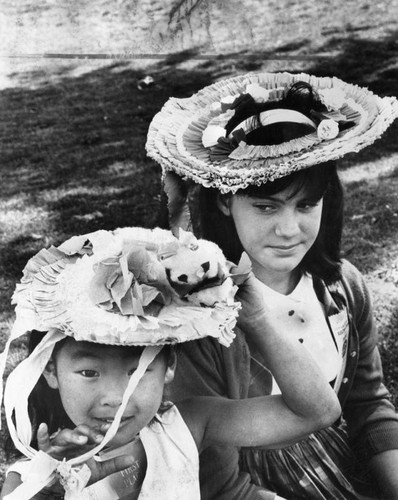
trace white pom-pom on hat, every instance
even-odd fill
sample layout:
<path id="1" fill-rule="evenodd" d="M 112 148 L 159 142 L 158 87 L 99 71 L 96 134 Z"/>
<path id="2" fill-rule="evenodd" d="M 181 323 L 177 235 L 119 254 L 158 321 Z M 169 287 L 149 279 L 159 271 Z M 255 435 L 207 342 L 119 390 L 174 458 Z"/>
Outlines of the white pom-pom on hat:
<path id="1" fill-rule="evenodd" d="M 223 127 L 214 125 L 209 125 L 204 131 L 202 135 L 202 143 L 205 148 L 210 147 L 211 147 L 217 144 L 219 138 L 221 137 L 225 137 L 226 131 Z"/>

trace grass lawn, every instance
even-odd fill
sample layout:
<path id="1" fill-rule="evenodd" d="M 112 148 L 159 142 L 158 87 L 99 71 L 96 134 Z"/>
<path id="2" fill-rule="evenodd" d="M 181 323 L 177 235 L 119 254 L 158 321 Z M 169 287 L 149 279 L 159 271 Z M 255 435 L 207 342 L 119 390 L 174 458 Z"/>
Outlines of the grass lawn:
<path id="1" fill-rule="evenodd" d="M 334 75 L 347 81 L 368 87 L 381 95 L 398 95 L 398 71 L 397 16 L 385 17 L 395 2 L 380 2 L 385 11 L 369 14 L 372 4 L 361 1 L 362 10 L 356 5 L 355 24 L 344 21 L 335 1 L 337 17 L 322 17 L 322 36 L 314 39 L 304 30 L 284 33 L 283 27 L 288 25 L 286 18 L 278 17 L 280 36 L 264 31 L 246 12 L 244 40 L 256 40 L 255 55 L 244 46 L 237 54 L 224 58 L 194 59 L 204 49 L 199 45 L 159 61 L 131 62 L 122 59 L 111 62 L 52 60 L 16 61 L 9 85 L 0 92 L 1 113 L 0 124 L 1 159 L 0 238 L 0 347 L 8 334 L 13 315 L 10 301 L 13 289 L 28 258 L 45 246 L 59 243 L 73 234 L 132 225 L 154 227 L 162 217 L 160 210 L 160 168 L 146 157 L 144 148 L 147 128 L 153 116 L 170 96 L 185 97 L 220 78 L 249 71 L 301 70 L 321 76 Z M 364 273 L 373 294 L 386 380 L 396 402 L 398 397 L 398 293 L 398 122 L 374 146 L 341 160 L 341 172 L 346 191 L 346 225 L 343 244 L 344 255 Z M 308 1 L 302 4 L 300 27 L 309 27 L 315 18 Z M 155 83 L 143 88 L 138 82 L 147 75 L 151 75 Z M 222 2 L 217 2 L 220 18 L 212 11 L 214 21 L 222 27 Z M 22 342 L 13 349 L 15 362 L 25 351 Z M 286 0 L 281 4 L 298 10 L 298 3 Z M 270 3 L 275 9 L 282 12 L 282 5 Z M 259 9 L 259 2 L 252 1 L 253 9 Z M 121 36 L 115 38 L 118 51 L 120 42 Z M 213 36 L 213 45 L 222 42 Z M 209 35 L 208 25 L 201 28 Z"/>

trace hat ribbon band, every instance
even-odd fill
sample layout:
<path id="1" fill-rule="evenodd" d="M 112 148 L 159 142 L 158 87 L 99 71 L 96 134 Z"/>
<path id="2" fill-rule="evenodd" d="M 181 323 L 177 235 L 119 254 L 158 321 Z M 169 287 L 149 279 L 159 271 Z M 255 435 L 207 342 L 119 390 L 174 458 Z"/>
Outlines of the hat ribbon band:
<path id="1" fill-rule="evenodd" d="M 270 125 L 276 123 L 287 122 L 303 124 L 308 125 L 312 127 L 316 130 L 317 126 L 314 121 L 309 118 L 304 114 L 294 110 L 287 109 L 281 108 L 269 110 L 259 113 L 259 119 L 261 126 L 265 126 Z M 233 129 L 229 136 L 231 136 L 236 130 L 243 129 L 245 133 L 250 132 L 253 128 L 253 118 L 251 117 L 242 122 Z"/>

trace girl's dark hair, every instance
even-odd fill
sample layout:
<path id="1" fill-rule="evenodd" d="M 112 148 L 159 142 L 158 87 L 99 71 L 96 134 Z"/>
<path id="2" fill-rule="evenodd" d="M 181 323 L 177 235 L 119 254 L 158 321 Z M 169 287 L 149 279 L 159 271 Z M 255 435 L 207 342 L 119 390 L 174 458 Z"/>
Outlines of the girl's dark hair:
<path id="1" fill-rule="evenodd" d="M 259 186 L 251 186 L 236 193 L 237 196 L 243 196 L 265 198 L 282 191 L 290 186 L 294 187 L 294 193 L 298 193 L 301 189 L 305 188 L 312 199 L 319 200 L 323 195 L 323 207 L 319 234 L 310 250 L 306 254 L 301 264 L 302 271 L 307 271 L 328 282 L 332 282 L 340 277 L 340 252 L 343 218 L 343 189 L 338 176 L 335 162 L 327 162 L 294 173 L 271 182 L 265 183 Z M 209 188 L 201 188 L 199 199 L 199 211 L 201 236 L 218 244 L 228 259 L 235 263 L 239 261 L 243 248 L 236 231 L 232 217 L 224 215 L 217 206 L 217 198 L 221 196 L 217 189 Z"/>
<path id="2" fill-rule="evenodd" d="M 50 435 L 59 429 L 68 428 L 73 429 L 75 426 L 64 410 L 58 390 L 50 388 L 42 374 L 39 379 L 28 398 L 28 409 L 29 417 L 33 427 L 31 446 L 37 449 L 37 428 L 42 422 L 47 424 Z M 34 331 L 29 332 L 28 351 L 28 355 L 31 354 L 48 332 Z M 166 345 L 161 352 L 169 362 L 175 353 L 174 346 Z M 6 442 L 6 452 L 9 457 L 16 454 L 11 438 L 7 435 Z M 51 357 L 55 359 L 59 351 L 65 342 L 69 337 L 68 337 L 56 343 Z M 166 411 L 171 406 L 162 402 L 159 413 Z M 139 353 L 145 348 L 143 347 L 133 347 Z"/>

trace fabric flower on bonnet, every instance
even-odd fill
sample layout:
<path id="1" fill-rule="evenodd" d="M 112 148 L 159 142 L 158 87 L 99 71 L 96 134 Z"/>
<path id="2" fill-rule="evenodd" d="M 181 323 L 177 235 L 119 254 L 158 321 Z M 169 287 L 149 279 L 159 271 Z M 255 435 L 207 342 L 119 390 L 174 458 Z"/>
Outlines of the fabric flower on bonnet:
<path id="1" fill-rule="evenodd" d="M 94 303 L 106 311 L 119 312 L 124 315 L 134 315 L 143 316 L 150 313 L 149 307 L 154 301 L 158 301 L 158 309 L 163 305 L 171 301 L 170 293 L 157 279 L 156 272 L 150 270 L 154 267 L 147 251 L 142 247 L 137 246 L 122 254 L 102 260 L 94 265 L 94 275 L 90 284 L 90 296 Z M 152 282 L 156 283 L 157 287 L 149 285 Z"/>

